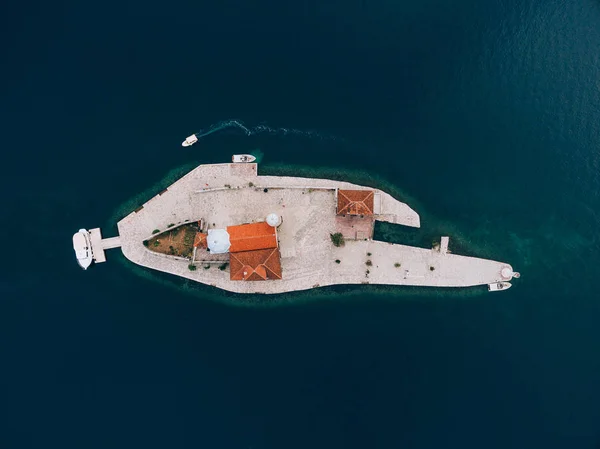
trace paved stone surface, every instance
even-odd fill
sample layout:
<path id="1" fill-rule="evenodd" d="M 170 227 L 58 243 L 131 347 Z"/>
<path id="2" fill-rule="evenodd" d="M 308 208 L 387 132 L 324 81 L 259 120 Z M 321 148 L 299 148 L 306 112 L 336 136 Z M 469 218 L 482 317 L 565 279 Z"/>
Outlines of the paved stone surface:
<path id="1" fill-rule="evenodd" d="M 129 260 L 140 265 L 184 277 L 230 291 L 242 293 L 278 293 L 336 284 L 357 284 L 361 283 L 458 287 L 492 283 L 505 280 L 500 273 L 503 267 L 513 268 L 504 263 L 443 253 L 437 250 L 425 249 L 368 240 L 346 242 L 345 247 L 337 248 L 332 245 L 329 234 L 336 231 L 336 211 L 335 189 L 369 188 L 332 180 L 289 177 L 257 176 L 257 164 L 217 164 L 199 166 L 118 223 L 122 251 Z M 283 276 L 282 280 L 256 282 L 230 281 L 228 270 L 222 271 L 215 267 L 193 271 L 188 270 L 188 261 L 151 252 L 143 246 L 143 240 L 150 238 L 154 229 L 164 230 L 171 223 L 177 224 L 203 219 L 209 228 L 224 228 L 230 225 L 261 221 L 271 212 L 279 214 L 284 220 L 278 230 Z M 416 227 L 420 226 L 419 215 L 407 205 L 376 189 L 370 189 L 376 191 L 376 219 Z"/>
<path id="2" fill-rule="evenodd" d="M 90 241 L 92 249 L 92 253 L 95 263 L 101 263 L 106 262 L 106 255 L 104 250 L 109 249 L 117 248 L 121 246 L 120 236 L 109 238 L 103 239 L 100 228 L 94 228 L 89 231 L 90 235 Z"/>
<path id="3" fill-rule="evenodd" d="M 449 241 L 449 237 L 447 236 L 442 236 L 441 239 L 439 251 L 442 254 L 446 254 L 448 251 Z"/>
<path id="4" fill-rule="evenodd" d="M 102 239 L 101 244 L 104 250 L 105 249 L 110 249 L 117 248 L 121 246 L 120 237 L 115 237 Z"/>

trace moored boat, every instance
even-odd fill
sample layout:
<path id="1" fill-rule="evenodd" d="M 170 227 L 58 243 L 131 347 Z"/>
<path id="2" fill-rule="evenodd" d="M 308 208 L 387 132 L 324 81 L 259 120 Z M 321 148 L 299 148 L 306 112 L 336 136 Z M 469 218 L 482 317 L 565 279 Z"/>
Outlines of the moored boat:
<path id="1" fill-rule="evenodd" d="M 185 139 L 182 143 L 182 144 L 183 147 L 187 147 L 192 145 L 196 143 L 198 140 L 197 136 L 194 134 Z"/>
<path id="2" fill-rule="evenodd" d="M 73 245 L 77 260 L 78 264 L 85 270 L 91 265 L 93 258 L 91 247 L 90 237 L 89 232 L 85 229 L 81 229 L 73 235 Z"/>
<path id="3" fill-rule="evenodd" d="M 233 155 L 232 160 L 233 163 L 250 163 L 255 161 L 257 157 L 247 154 L 236 154 L 238 155 Z"/>
<path id="4" fill-rule="evenodd" d="M 498 283 L 494 283 L 488 284 L 488 291 L 498 291 L 505 290 L 509 289 L 512 285 L 511 283 L 507 282 L 496 282 Z"/>

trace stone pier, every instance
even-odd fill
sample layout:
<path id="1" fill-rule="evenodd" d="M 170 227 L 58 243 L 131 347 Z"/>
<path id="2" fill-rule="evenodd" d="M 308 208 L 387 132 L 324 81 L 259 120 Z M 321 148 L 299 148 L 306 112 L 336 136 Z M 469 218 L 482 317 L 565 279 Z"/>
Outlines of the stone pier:
<path id="1" fill-rule="evenodd" d="M 106 258 L 104 250 L 109 249 L 121 247 L 121 240 L 119 236 L 110 238 L 103 239 L 100 228 L 94 228 L 89 231 L 90 233 L 91 247 L 92 253 L 95 263 L 101 263 L 106 262 Z"/>

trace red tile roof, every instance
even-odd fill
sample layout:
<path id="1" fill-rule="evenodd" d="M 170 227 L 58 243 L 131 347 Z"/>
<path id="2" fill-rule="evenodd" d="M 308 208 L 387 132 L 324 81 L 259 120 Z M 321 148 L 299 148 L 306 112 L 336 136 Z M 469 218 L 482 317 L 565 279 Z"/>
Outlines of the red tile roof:
<path id="1" fill-rule="evenodd" d="M 234 253 L 238 252 L 274 248 L 278 247 L 275 227 L 270 226 L 265 222 L 258 223 L 253 223 L 227 227 L 227 232 L 229 233 L 231 246 L 229 252 Z"/>
<path id="2" fill-rule="evenodd" d="M 230 280 L 243 280 L 248 281 L 263 280 L 282 279 L 282 274 L 279 251 L 277 248 L 269 249 L 230 253 Z"/>
<path id="3" fill-rule="evenodd" d="M 195 247 L 207 248 L 207 234 L 201 233 L 202 232 L 197 232 L 195 236 L 195 237 L 193 245 Z"/>
<path id="4" fill-rule="evenodd" d="M 369 190 L 338 190 L 337 215 L 373 215 L 374 201 L 374 192 Z"/>

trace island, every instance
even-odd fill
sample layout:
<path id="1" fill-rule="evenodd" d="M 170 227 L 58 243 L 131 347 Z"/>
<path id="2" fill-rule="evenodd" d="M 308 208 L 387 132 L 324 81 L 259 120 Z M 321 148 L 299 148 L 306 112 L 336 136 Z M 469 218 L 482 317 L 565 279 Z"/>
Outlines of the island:
<path id="1" fill-rule="evenodd" d="M 520 276 L 508 263 L 454 254 L 449 251 L 449 236 L 441 236 L 439 243 L 432 248 L 422 248 L 373 240 L 375 221 L 383 221 L 411 227 L 420 227 L 420 217 L 411 207 L 381 190 L 334 180 L 283 176 L 263 176 L 258 174 L 258 163 L 201 164 L 116 223 L 119 236 L 103 239 L 99 228 L 79 231 L 74 237 L 74 245 L 80 266 L 87 268 L 90 257 L 97 263 L 106 261 L 105 250 L 120 247 L 125 257 L 135 264 L 236 293 L 275 294 L 340 284 L 374 284 L 433 287 L 463 287 L 486 285 L 491 292 L 510 288 L 510 279 Z"/>

